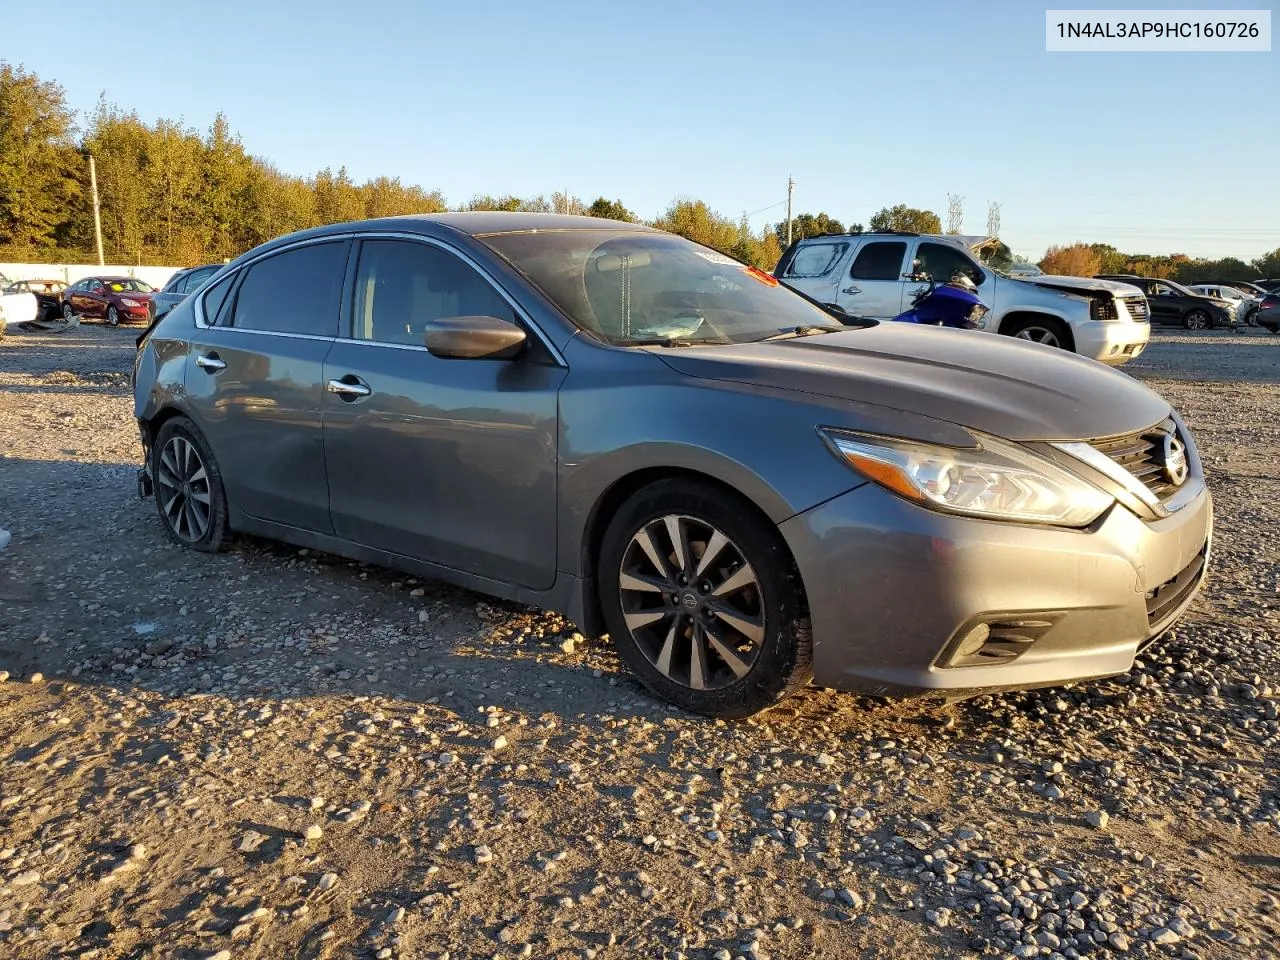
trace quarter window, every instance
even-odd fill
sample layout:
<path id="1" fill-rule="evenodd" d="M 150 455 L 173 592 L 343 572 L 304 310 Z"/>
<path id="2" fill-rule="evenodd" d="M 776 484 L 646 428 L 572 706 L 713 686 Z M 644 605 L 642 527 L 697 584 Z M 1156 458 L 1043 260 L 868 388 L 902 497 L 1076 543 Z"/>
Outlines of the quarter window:
<path id="1" fill-rule="evenodd" d="M 234 274 L 225 278 L 214 285 L 206 292 L 203 298 L 203 305 L 205 324 L 212 326 L 225 324 L 230 292 L 236 279 Z"/>
<path id="2" fill-rule="evenodd" d="M 817 277 L 825 275 L 844 255 L 848 248 L 848 243 L 816 243 L 800 247 L 786 270 L 785 275 L 789 277 Z"/>
<path id="3" fill-rule="evenodd" d="M 907 246 L 905 241 L 871 241 L 864 244 L 857 255 L 850 272 L 851 279 L 874 280 L 900 280 Z"/>
<path id="4" fill-rule="evenodd" d="M 237 292 L 231 312 L 230 325 L 239 329 L 330 337 L 337 336 L 340 293 L 345 267 L 346 242 L 336 241 L 299 247 L 269 256 L 250 267 Z"/>
<path id="5" fill-rule="evenodd" d="M 427 324 L 440 319 L 465 316 L 489 316 L 515 323 L 514 310 L 486 279 L 456 256 L 435 246 L 408 241 L 370 240 L 362 244 L 356 276 L 353 317 L 353 335 L 355 339 L 392 344 L 423 346 Z"/>

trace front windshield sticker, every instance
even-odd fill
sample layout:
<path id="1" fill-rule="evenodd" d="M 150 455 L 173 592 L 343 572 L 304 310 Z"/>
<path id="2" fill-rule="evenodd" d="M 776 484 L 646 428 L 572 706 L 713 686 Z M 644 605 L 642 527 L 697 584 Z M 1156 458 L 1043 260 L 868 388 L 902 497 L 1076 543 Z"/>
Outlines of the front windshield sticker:
<path id="1" fill-rule="evenodd" d="M 727 256 L 716 252 L 697 250 L 696 255 L 709 262 L 719 265 L 742 267 L 741 263 Z"/>

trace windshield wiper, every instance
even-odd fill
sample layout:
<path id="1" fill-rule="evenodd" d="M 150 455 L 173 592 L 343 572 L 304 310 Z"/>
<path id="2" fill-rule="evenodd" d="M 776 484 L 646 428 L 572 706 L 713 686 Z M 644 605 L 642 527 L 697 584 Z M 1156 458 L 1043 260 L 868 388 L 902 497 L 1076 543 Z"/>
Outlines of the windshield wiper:
<path id="1" fill-rule="evenodd" d="M 841 327 L 817 325 L 801 325 L 764 338 L 760 342 L 771 341 L 839 332 L 847 328 Z"/>
<path id="2" fill-rule="evenodd" d="M 651 346 L 674 347 L 685 347 L 703 345 L 728 345 L 732 341 L 721 339 L 701 338 L 697 339 L 665 338 L 646 338 L 644 339 L 634 339 L 625 341 L 623 345 L 628 346 Z"/>

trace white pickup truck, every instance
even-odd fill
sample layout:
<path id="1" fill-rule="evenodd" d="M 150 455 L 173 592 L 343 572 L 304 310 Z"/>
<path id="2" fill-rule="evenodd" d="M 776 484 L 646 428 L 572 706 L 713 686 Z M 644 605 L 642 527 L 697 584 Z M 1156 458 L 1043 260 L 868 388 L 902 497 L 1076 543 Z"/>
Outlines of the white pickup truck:
<path id="1" fill-rule="evenodd" d="M 823 235 L 797 241 L 783 254 L 773 273 L 780 281 L 821 302 L 833 305 L 853 316 L 888 320 L 910 308 L 914 295 L 926 285 L 918 278 L 925 274 L 943 283 L 961 272 L 973 280 L 979 297 L 991 310 L 980 323 L 980 329 L 1056 346 L 1107 364 L 1119 365 L 1141 354 L 1149 339 L 1149 307 L 1143 292 L 1129 284 L 1076 277 L 1041 275 L 1020 278 L 1004 274 L 981 262 L 966 242 L 955 237 L 898 233 Z"/>

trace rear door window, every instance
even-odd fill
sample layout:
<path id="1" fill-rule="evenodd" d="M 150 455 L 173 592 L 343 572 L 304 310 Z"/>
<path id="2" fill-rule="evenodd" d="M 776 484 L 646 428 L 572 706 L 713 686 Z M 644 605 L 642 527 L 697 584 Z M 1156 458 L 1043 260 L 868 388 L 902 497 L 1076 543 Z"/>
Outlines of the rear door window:
<path id="1" fill-rule="evenodd" d="M 799 247 L 784 276 L 793 277 L 819 277 L 828 273 L 836 263 L 840 261 L 848 249 L 848 243 L 816 243 Z"/>
<path id="2" fill-rule="evenodd" d="M 850 275 L 851 279 L 874 280 L 900 280 L 907 247 L 906 241 L 869 241 L 862 246 L 851 268 Z"/>
<path id="3" fill-rule="evenodd" d="M 921 263 L 921 271 L 928 274 L 937 282 L 944 283 L 949 281 L 958 273 L 968 276 L 975 285 L 981 285 L 985 279 L 984 273 L 959 249 L 949 244 L 928 242 L 921 242 L 918 248 L 917 256 Z"/>
<path id="4" fill-rule="evenodd" d="M 235 328 L 277 333 L 330 337 L 337 337 L 340 295 L 346 264 L 347 243 L 341 240 L 307 245 L 271 255 L 250 266 L 236 294 L 229 325 Z"/>

